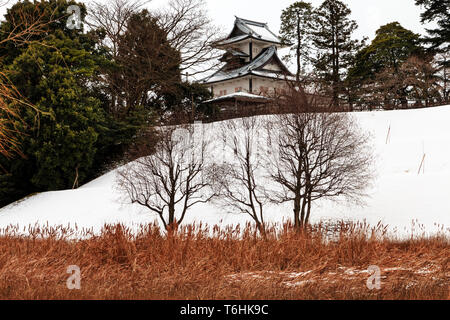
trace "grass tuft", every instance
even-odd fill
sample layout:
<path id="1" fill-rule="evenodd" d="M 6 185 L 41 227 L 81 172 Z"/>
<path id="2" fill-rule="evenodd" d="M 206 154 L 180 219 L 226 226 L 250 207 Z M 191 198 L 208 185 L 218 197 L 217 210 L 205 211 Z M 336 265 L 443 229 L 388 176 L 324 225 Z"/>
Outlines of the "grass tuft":
<path id="1" fill-rule="evenodd" d="M 83 240 L 70 240 L 67 236 L 75 232 L 67 228 L 34 228 L 28 237 L 20 236 L 12 229 L 4 230 L 0 239 L 0 299 L 199 299 L 203 300 L 246 299 L 449 299 L 450 274 L 449 269 L 450 251 L 449 238 L 443 235 L 432 237 L 413 237 L 407 240 L 390 239 L 386 234 L 386 228 L 381 225 L 372 228 L 366 224 L 341 222 L 333 224 L 320 224 L 312 226 L 308 232 L 301 234 L 294 232 L 289 224 L 280 229 L 270 228 L 264 240 L 250 225 L 240 228 L 222 230 L 218 227 L 188 226 L 181 228 L 177 234 L 167 236 L 154 225 L 143 226 L 139 232 L 132 232 L 122 225 L 105 226 L 100 236 L 91 235 Z M 71 264 L 81 267 L 81 290 L 68 290 L 66 284 L 68 278 L 67 269 Z M 381 268 L 381 290 L 369 290 L 365 284 L 371 275 L 367 269 L 371 264 Z"/>

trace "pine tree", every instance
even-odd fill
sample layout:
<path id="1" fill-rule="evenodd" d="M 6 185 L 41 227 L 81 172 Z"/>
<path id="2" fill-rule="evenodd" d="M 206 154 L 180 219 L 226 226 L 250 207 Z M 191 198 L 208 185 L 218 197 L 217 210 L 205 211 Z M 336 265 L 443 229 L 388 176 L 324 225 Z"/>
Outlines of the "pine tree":
<path id="1" fill-rule="evenodd" d="M 416 4 L 425 8 L 425 10 L 421 15 L 421 22 L 424 23 L 433 21 L 437 23 L 437 28 L 431 29 L 426 29 L 429 35 L 425 38 L 425 42 L 431 45 L 431 50 L 437 52 L 437 61 L 440 66 L 440 74 L 442 82 L 442 93 L 444 101 L 449 101 L 450 91 L 448 88 L 448 76 L 450 68 L 450 59 L 448 58 L 450 54 L 450 0 L 416 0 Z"/>
<path id="2" fill-rule="evenodd" d="M 423 23 L 435 21 L 437 23 L 438 27 L 434 29 L 427 29 L 429 35 L 425 40 L 431 45 L 433 49 L 438 49 L 442 52 L 446 52 L 450 51 L 450 0 L 416 0 L 416 5 L 423 6 L 425 10 L 421 15 L 421 22 Z"/>
<path id="3" fill-rule="evenodd" d="M 403 107 L 407 108 L 408 85 L 404 85 L 398 76 L 403 63 L 413 56 L 421 59 L 425 59 L 425 51 L 421 44 L 419 35 L 403 27 L 397 22 L 393 22 L 382 26 L 376 31 L 376 37 L 370 44 L 362 49 L 356 54 L 353 65 L 349 71 L 347 79 L 347 85 L 353 89 L 360 91 L 361 87 L 366 85 L 371 81 L 370 90 L 376 90 L 380 88 L 384 88 L 381 92 L 393 91 L 388 94 L 393 94 L 400 99 Z M 368 94 L 374 94 L 374 92 L 365 92 Z M 353 99 L 357 100 L 356 95 Z M 387 86 L 390 82 L 391 86 Z"/>
<path id="4" fill-rule="evenodd" d="M 311 44 L 311 38 L 312 20 L 313 8 L 311 4 L 303 1 L 299 1 L 294 3 L 282 12 L 280 32 L 282 44 L 291 46 L 290 54 L 285 57 L 286 60 L 290 60 L 295 57 L 297 69 L 296 74 L 296 78 L 297 82 L 300 81 L 300 77 L 303 71 L 302 68 L 302 62 L 304 66 L 310 60 Z"/>
<path id="5" fill-rule="evenodd" d="M 348 68 L 351 64 L 354 54 L 363 46 L 360 41 L 352 39 L 352 35 L 358 26 L 356 22 L 350 19 L 351 10 L 342 2 L 338 0 L 325 0 L 319 8 L 315 11 L 314 18 L 314 22 L 313 43 L 318 52 L 317 56 L 314 60 L 315 67 L 321 78 L 327 85 L 331 87 L 332 104 L 338 108 L 340 96 L 343 91 L 343 82 Z"/>
<path id="6" fill-rule="evenodd" d="M 426 53 L 420 42 L 420 35 L 402 27 L 398 22 L 393 22 L 382 26 L 376 32 L 376 37 L 372 42 L 357 53 L 351 72 L 353 76 L 359 75 L 362 80 L 372 77 L 377 73 L 387 68 L 391 69 L 395 72 L 398 72 L 400 65 L 413 55 L 422 56 Z"/>

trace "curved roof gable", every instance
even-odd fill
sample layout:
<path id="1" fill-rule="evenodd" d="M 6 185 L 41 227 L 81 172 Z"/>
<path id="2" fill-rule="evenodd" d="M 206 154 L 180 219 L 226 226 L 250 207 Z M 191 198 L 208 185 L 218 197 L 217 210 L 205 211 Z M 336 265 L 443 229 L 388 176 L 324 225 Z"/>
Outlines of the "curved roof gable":
<path id="1" fill-rule="evenodd" d="M 281 43 L 279 37 L 269 29 L 267 23 L 263 23 L 236 17 L 235 26 L 240 29 L 243 33 L 251 36 L 255 38 L 263 41 L 267 41 L 275 43 Z"/>
<path id="2" fill-rule="evenodd" d="M 269 29 L 267 23 L 258 22 L 242 18 L 236 17 L 235 23 L 233 29 L 227 38 L 217 42 L 216 45 L 220 46 L 229 44 L 237 42 L 244 40 L 248 38 L 252 38 L 257 40 L 269 42 L 275 44 L 281 44 L 281 41 L 278 36 Z"/>
<path id="3" fill-rule="evenodd" d="M 291 74 L 286 67 L 282 64 L 277 55 L 277 51 L 275 46 L 272 46 L 265 49 L 252 61 L 248 64 L 240 68 L 233 70 L 229 71 L 225 71 L 222 69 L 210 76 L 200 81 L 200 83 L 212 83 L 224 81 L 241 77 L 248 75 L 252 75 L 266 76 L 272 78 L 278 78 L 284 74 L 291 76 Z M 276 72 L 264 70 L 264 66 L 272 61 L 275 62 L 281 66 L 281 69 L 285 72 Z"/>

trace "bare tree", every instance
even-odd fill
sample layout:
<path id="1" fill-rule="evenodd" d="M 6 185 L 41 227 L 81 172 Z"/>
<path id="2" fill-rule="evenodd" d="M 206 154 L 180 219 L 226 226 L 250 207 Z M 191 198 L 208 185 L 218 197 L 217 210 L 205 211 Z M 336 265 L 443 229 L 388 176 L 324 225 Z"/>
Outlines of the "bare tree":
<path id="1" fill-rule="evenodd" d="M 369 79 L 362 81 L 359 89 L 356 93 L 361 104 L 369 107 L 378 106 L 386 109 L 407 108 L 413 105 L 409 102 L 415 102 L 414 106 L 430 106 L 435 103 L 443 100 L 440 92 L 442 88 L 442 83 L 438 73 L 439 69 L 438 66 L 433 65 L 431 56 L 425 57 L 411 56 L 396 69 L 392 68 L 387 68 L 377 73 L 373 79 Z"/>
<path id="2" fill-rule="evenodd" d="M 189 71 L 190 76 L 200 75 L 221 64 L 217 60 L 220 56 L 219 51 L 213 48 L 211 45 L 221 37 L 220 30 L 214 26 L 205 9 L 206 4 L 204 0 L 171 0 L 166 8 L 160 11 L 158 14 L 161 26 L 167 33 L 170 44 L 180 52 L 182 57 L 181 66 L 182 73 Z"/>
<path id="3" fill-rule="evenodd" d="M 1 36 L 0 45 L 11 42 L 18 46 L 26 45 L 35 40 L 37 36 L 40 38 L 47 32 L 50 25 L 58 19 L 55 16 L 57 10 L 56 8 L 51 12 L 46 12 L 45 8 L 39 4 L 36 4 L 32 10 L 27 10 L 19 9 L 17 12 L 17 17 L 11 16 L 11 27 L 5 34 L 5 31 L 0 31 Z M 0 8 L 6 6 L 10 1 L 5 1 L 4 3 L 0 3 Z"/>
<path id="4" fill-rule="evenodd" d="M 10 80 L 7 73 L 0 71 L 0 155 L 9 157 L 15 154 L 21 154 L 18 138 L 16 138 L 19 132 L 19 125 L 25 125 L 20 117 L 20 109 L 27 108 L 34 110 L 38 119 L 39 111 L 21 94 Z M 56 9 L 51 12 L 46 12 L 42 6 L 36 5 L 33 10 L 29 11 L 21 9 L 17 11 L 18 19 L 11 15 L 11 27 L 8 31 L 0 30 L 0 45 L 3 46 L 11 42 L 16 47 L 28 45 L 32 43 L 41 43 L 43 38 L 47 31 L 50 24 L 56 21 L 55 15 Z M 0 9 L 7 5 L 10 1 L 4 1 L 0 3 Z"/>
<path id="5" fill-rule="evenodd" d="M 405 85 L 408 85 L 409 89 L 409 98 L 416 101 L 416 105 L 422 106 L 424 101 L 425 107 L 429 107 L 434 103 L 442 99 L 440 95 L 441 86 L 439 84 L 439 79 L 437 75 L 438 69 L 437 67 L 433 66 L 431 56 L 425 59 L 414 56 L 412 56 L 401 65 L 399 72 L 403 74 Z"/>
<path id="6" fill-rule="evenodd" d="M 206 156 L 209 143 L 198 131 L 202 130 L 191 125 L 182 127 L 161 127 L 158 131 L 158 141 L 152 154 L 146 154 L 135 161 L 127 165 L 118 172 L 118 185 L 132 203 L 136 203 L 147 208 L 152 212 L 158 214 L 164 226 L 167 231 L 175 231 L 183 221 L 188 210 L 195 205 L 209 201 L 212 196 L 208 194 L 208 186 Z"/>
<path id="7" fill-rule="evenodd" d="M 344 198 L 348 200 L 360 201 L 364 195 L 364 191 L 368 185 L 371 176 L 370 167 L 372 158 L 368 143 L 368 136 L 360 132 L 352 117 L 345 113 L 315 112 L 300 107 L 296 113 L 278 115 L 268 126 L 270 141 L 273 150 L 268 159 L 268 166 L 271 176 L 277 187 L 271 191 L 271 199 L 276 203 L 293 202 L 294 223 L 295 227 L 300 230 L 305 228 L 309 223 L 313 202 L 323 198 L 336 199 Z"/>
<path id="8" fill-rule="evenodd" d="M 105 35 L 103 45 L 108 48 L 111 56 L 111 65 L 103 67 L 105 89 L 110 98 L 110 112 L 118 116 L 122 116 L 134 108 L 136 103 L 145 100 L 150 100 L 156 104 L 163 105 L 159 94 L 154 95 L 155 88 L 148 89 L 150 83 L 159 88 L 164 87 L 164 92 L 172 93 L 176 89 L 174 83 L 183 80 L 178 76 L 176 80 L 171 76 L 175 70 L 178 75 L 183 74 L 188 71 L 193 76 L 200 74 L 214 67 L 219 56 L 217 51 L 211 45 L 219 36 L 219 32 L 213 25 L 206 13 L 204 0 L 172 0 L 164 9 L 148 11 L 148 16 L 152 18 L 161 30 L 153 31 L 148 26 L 130 23 L 132 18 L 142 13 L 150 1 L 146 0 L 114 0 L 107 3 L 94 2 L 90 14 L 89 24 L 92 28 L 104 31 Z M 159 46 L 151 44 L 157 39 L 159 33 L 167 39 L 167 45 Z M 134 43 L 125 43 L 125 34 L 133 35 L 139 40 Z M 155 62 L 162 57 L 167 63 Z M 165 72 L 158 72 L 157 68 L 161 69 Z M 140 99 L 134 99 L 137 93 Z M 125 96 L 132 96 L 131 100 Z M 176 68 L 173 64 L 176 60 Z"/>
<path id="9" fill-rule="evenodd" d="M 123 38 L 124 33 L 127 31 L 128 23 L 132 16 L 140 11 L 144 6 L 150 2 L 149 0 L 113 0 L 105 3 L 93 1 L 90 7 L 87 24 L 93 29 L 102 30 L 106 36 L 102 40 L 102 45 L 110 51 L 111 62 L 120 64 L 119 54 L 120 44 Z M 108 94 L 111 96 L 110 111 L 116 115 L 121 113 L 122 106 L 121 95 L 124 91 L 123 84 L 123 77 L 118 67 L 119 66 L 104 68 L 104 80 L 107 86 L 106 89 Z"/>
<path id="10" fill-rule="evenodd" d="M 261 235 L 265 235 L 264 205 L 268 202 L 264 185 L 265 170 L 263 160 L 265 151 L 262 145 L 261 133 L 264 131 L 264 124 L 265 118 L 259 117 L 250 117 L 227 121 L 222 126 L 222 139 L 225 145 L 225 150 L 224 155 L 232 155 L 231 159 L 224 159 L 223 163 L 214 165 L 214 182 L 218 198 L 225 208 L 237 210 L 242 213 L 247 214 L 253 219 Z"/>
<path id="11" fill-rule="evenodd" d="M 121 37 L 127 29 L 128 20 L 136 13 L 140 11 L 146 4 L 150 3 L 150 0 L 113 0 L 106 3 L 102 3 L 97 1 L 93 1 L 90 7 L 88 25 L 93 28 L 102 29 L 105 33 L 105 37 L 103 40 L 103 45 L 109 48 L 113 58 L 117 58 L 119 51 L 119 44 Z"/>

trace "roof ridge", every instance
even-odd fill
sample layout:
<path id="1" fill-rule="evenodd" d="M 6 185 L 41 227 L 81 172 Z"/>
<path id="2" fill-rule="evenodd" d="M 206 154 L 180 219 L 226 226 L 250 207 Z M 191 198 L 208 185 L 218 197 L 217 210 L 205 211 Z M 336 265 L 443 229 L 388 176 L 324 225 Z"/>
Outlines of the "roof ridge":
<path id="1" fill-rule="evenodd" d="M 262 27 L 267 27 L 267 22 L 260 22 L 256 21 L 243 18 L 240 18 L 236 16 L 234 17 L 238 20 L 244 21 L 245 23 L 258 25 Z"/>
<path id="2" fill-rule="evenodd" d="M 258 68 L 267 61 L 263 60 L 270 58 L 275 52 L 276 54 L 275 46 L 269 46 L 271 47 L 264 48 L 251 62 L 237 70 L 235 71 L 239 70 L 241 74 L 241 72 L 246 72 L 244 71 L 250 72 Z"/>
<path id="3" fill-rule="evenodd" d="M 252 71 L 257 69 L 266 62 L 265 59 L 267 60 L 275 54 L 276 54 L 275 46 L 273 45 L 263 49 L 252 61 L 245 65 L 241 67 L 234 70 L 226 71 L 223 70 L 225 66 L 221 68 L 217 71 L 211 75 L 201 80 L 201 82 L 205 82 L 222 72 L 228 74 L 236 73 L 239 75 L 251 73 Z"/>
<path id="4" fill-rule="evenodd" d="M 253 28 L 251 27 L 253 26 L 265 29 L 266 31 L 279 41 L 279 35 L 276 34 L 272 31 L 270 29 L 267 22 L 266 23 L 258 22 L 246 19 L 240 18 L 236 16 L 235 15 L 236 20 L 234 25 L 241 25 L 248 31 L 250 35 L 255 35 L 259 38 L 263 38 L 263 35 L 261 34 Z M 241 30 L 245 32 L 245 31 L 241 29 Z"/>

